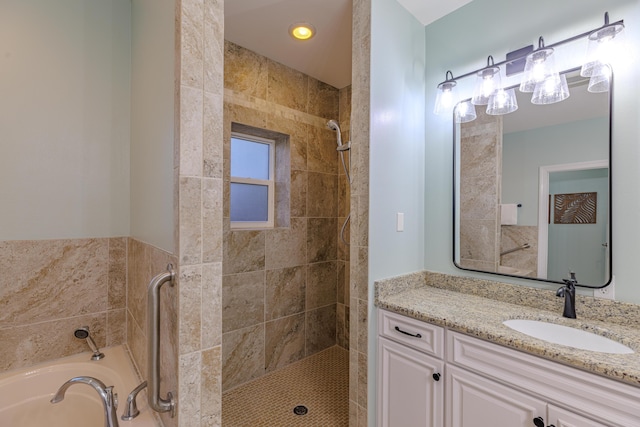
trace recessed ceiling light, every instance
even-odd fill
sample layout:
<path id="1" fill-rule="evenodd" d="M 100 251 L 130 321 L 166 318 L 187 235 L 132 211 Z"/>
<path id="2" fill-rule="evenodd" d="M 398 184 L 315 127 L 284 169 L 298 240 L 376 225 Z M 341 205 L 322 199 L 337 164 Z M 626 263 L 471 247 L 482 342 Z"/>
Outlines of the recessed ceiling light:
<path id="1" fill-rule="evenodd" d="M 306 23 L 298 23 L 292 24 L 289 28 L 289 34 L 296 39 L 301 40 L 307 40 L 313 37 L 316 31 L 314 26 L 310 24 Z"/>

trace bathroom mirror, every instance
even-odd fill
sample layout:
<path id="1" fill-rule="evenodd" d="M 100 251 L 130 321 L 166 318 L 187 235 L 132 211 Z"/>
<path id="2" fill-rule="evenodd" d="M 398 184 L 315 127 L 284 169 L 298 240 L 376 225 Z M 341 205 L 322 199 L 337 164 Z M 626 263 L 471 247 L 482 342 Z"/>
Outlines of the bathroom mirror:
<path id="1" fill-rule="evenodd" d="M 560 283 L 574 271 L 581 286 L 598 288 L 607 285 L 611 279 L 611 182 L 610 178 L 611 126 L 611 77 L 609 91 L 591 94 L 587 89 L 589 80 L 579 75 L 579 69 L 565 72 L 571 97 L 559 103 L 548 105 L 535 105 L 530 102 L 531 94 L 516 90 L 519 109 L 511 114 L 494 116 L 485 114 L 485 106 L 476 106 L 477 118 L 471 122 L 454 124 L 454 264 L 460 269 Z"/>

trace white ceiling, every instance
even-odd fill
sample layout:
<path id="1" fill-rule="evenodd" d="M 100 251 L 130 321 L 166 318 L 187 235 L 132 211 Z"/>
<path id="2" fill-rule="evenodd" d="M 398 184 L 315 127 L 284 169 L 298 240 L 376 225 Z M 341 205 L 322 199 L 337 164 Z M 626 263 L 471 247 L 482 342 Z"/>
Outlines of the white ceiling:
<path id="1" fill-rule="evenodd" d="M 226 0 L 225 5 L 225 39 L 300 71 L 339 89 L 351 84 L 351 0 Z M 396 0 L 424 25 L 434 21 L 471 1 L 467 0 Z M 316 36 L 307 41 L 295 41 L 288 33 L 289 25 L 299 22 L 307 22 L 313 24 L 317 31 Z"/>

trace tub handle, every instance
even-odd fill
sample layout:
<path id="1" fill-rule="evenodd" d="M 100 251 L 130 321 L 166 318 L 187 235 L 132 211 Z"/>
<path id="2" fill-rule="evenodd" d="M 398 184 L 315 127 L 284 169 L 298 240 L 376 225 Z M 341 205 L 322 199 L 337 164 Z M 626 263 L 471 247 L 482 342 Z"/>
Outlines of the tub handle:
<path id="1" fill-rule="evenodd" d="M 175 272 L 172 265 L 168 264 L 166 272 L 156 275 L 150 282 L 148 286 L 148 326 L 147 330 L 149 335 L 148 340 L 148 376 L 147 376 L 149 392 L 148 397 L 149 406 L 154 410 L 158 412 L 171 412 L 171 417 L 175 417 L 175 410 L 176 404 L 171 392 L 168 392 L 166 399 L 160 398 L 160 368 L 159 364 L 160 342 L 160 289 L 163 284 L 169 282 L 170 286 L 174 286 L 175 282 Z"/>

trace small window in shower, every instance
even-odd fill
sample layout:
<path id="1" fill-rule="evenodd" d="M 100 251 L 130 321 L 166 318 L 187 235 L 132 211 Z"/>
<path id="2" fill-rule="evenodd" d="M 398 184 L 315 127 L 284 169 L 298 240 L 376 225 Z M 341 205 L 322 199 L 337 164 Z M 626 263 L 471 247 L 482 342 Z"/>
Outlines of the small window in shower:
<path id="1" fill-rule="evenodd" d="M 270 228 L 274 226 L 274 185 L 275 141 L 270 139 L 238 133 L 232 133 L 231 141 L 230 194 L 230 218 L 232 228 Z"/>

